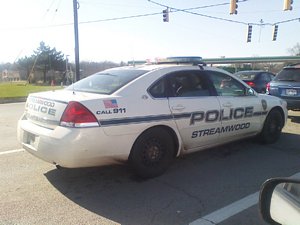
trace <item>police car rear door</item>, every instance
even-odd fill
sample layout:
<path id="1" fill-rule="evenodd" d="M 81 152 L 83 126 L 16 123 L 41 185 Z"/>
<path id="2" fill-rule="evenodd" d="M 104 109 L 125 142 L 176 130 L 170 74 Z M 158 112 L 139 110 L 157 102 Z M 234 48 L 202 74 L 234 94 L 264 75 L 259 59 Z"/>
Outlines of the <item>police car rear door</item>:
<path id="1" fill-rule="evenodd" d="M 170 109 L 183 141 L 185 149 L 191 149 L 208 145 L 215 143 L 218 138 L 219 134 L 215 132 L 220 126 L 221 124 L 219 117 L 220 106 L 217 97 L 212 93 L 213 89 L 212 85 L 209 85 L 209 80 L 206 78 L 204 72 L 199 70 L 192 70 L 173 72 L 167 76 L 167 80 L 169 93 L 168 96 Z"/>
<path id="2" fill-rule="evenodd" d="M 250 95 L 247 91 L 247 87 L 239 81 L 228 75 L 227 74 L 215 71 L 210 71 L 206 73 L 208 73 L 218 94 L 218 99 L 220 103 L 221 109 L 220 113 L 221 127 L 219 131 L 221 139 L 237 139 L 242 137 L 240 136 L 245 136 L 250 135 L 256 133 L 260 129 L 261 125 L 262 105 L 260 99 L 254 93 Z"/>

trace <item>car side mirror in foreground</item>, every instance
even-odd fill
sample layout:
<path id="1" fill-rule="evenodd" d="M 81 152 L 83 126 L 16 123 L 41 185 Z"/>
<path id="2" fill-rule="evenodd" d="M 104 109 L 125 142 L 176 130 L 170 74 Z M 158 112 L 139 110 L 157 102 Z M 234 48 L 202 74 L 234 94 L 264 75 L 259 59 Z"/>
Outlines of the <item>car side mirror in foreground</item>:
<path id="1" fill-rule="evenodd" d="M 261 188 L 259 202 L 260 212 L 264 220 L 270 224 L 275 225 L 293 225 L 300 224 L 300 179 L 278 178 L 273 178 L 264 182 Z"/>

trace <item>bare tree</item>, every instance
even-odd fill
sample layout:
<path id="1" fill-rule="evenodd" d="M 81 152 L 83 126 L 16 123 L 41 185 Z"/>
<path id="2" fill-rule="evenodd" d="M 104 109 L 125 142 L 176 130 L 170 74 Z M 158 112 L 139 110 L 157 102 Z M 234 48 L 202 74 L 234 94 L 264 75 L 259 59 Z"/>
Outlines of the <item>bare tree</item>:
<path id="1" fill-rule="evenodd" d="M 300 45 L 298 42 L 296 45 L 291 48 L 288 49 L 288 51 L 291 55 L 296 56 L 300 56 Z"/>

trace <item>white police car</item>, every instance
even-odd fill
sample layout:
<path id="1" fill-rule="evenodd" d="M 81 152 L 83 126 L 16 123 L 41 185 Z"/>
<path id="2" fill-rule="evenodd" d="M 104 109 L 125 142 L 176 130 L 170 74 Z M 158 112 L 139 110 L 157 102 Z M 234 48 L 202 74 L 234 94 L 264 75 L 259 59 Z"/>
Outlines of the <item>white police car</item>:
<path id="1" fill-rule="evenodd" d="M 128 160 L 139 176 L 146 177 L 152 177 L 162 174 L 170 164 L 173 158 L 182 154 L 189 153 L 239 139 L 257 135 L 266 143 L 273 143 L 278 139 L 287 118 L 286 102 L 274 96 L 259 95 L 243 82 L 225 71 L 201 65 L 191 65 L 186 59 L 174 58 L 168 59 L 169 63 L 162 62 L 154 65 L 131 66 L 111 69 L 97 73 L 79 81 L 63 90 L 38 93 L 29 95 L 25 108 L 25 112 L 18 124 L 18 137 L 23 146 L 27 151 L 40 158 L 55 165 L 68 168 L 98 166 L 109 163 Z M 192 58 L 192 64 L 199 63 L 197 58 Z"/>

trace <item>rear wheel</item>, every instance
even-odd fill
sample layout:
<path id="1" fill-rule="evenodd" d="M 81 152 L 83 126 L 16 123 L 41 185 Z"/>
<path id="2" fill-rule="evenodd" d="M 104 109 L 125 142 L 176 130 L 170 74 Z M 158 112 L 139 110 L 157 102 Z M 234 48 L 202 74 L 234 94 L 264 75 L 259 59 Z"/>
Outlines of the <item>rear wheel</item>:
<path id="1" fill-rule="evenodd" d="M 132 148 L 131 153 L 129 157 L 129 161 L 135 172 L 139 176 L 145 178 L 149 178 L 157 176 L 162 174 L 169 166 L 172 161 L 174 154 L 174 143 L 172 138 L 168 131 L 162 128 L 153 128 L 144 132 L 136 141 Z"/>
<path id="2" fill-rule="evenodd" d="M 262 132 L 260 134 L 260 139 L 262 143 L 266 144 L 270 144 L 275 142 L 279 139 L 283 125 L 283 119 L 280 112 L 276 109 L 273 109 L 269 114 L 266 119 L 264 125 Z"/>

